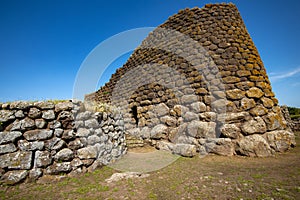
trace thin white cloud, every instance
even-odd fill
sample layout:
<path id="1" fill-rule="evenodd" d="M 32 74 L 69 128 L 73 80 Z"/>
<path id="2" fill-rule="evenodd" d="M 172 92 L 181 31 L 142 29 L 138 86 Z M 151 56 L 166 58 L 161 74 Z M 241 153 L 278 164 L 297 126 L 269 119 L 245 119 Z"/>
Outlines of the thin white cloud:
<path id="1" fill-rule="evenodd" d="M 285 72 L 278 75 L 276 75 L 270 76 L 271 81 L 274 81 L 287 78 L 291 77 L 299 73 L 300 73 L 300 67 L 299 67 L 294 70 L 289 72 Z"/>

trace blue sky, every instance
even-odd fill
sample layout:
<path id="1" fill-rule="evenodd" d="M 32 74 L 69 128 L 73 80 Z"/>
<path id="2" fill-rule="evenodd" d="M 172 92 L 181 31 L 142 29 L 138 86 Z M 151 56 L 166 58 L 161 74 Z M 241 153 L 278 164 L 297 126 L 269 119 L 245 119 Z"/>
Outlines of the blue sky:
<path id="1" fill-rule="evenodd" d="M 207 3 L 222 2 L 230 1 L 176 0 L 134 0 L 118 1 L 112 0 L 108 1 L 76 0 L 0 0 L 0 81 L 1 87 L 0 102 L 22 100 L 72 99 L 74 81 L 82 63 L 86 57 L 98 44 L 114 35 L 127 30 L 143 27 L 155 27 L 163 23 L 170 16 L 185 8 L 202 7 Z M 299 38 L 300 34 L 300 5 L 299 1 L 280 0 L 276 1 L 262 0 L 237 0 L 232 2 L 236 4 L 243 18 L 247 28 L 258 50 L 266 68 L 272 83 L 273 90 L 280 103 L 292 106 L 300 107 L 300 42 Z M 109 79 L 111 73 L 125 62 L 129 54 L 127 54 L 114 61 L 100 80 L 99 85 Z"/>

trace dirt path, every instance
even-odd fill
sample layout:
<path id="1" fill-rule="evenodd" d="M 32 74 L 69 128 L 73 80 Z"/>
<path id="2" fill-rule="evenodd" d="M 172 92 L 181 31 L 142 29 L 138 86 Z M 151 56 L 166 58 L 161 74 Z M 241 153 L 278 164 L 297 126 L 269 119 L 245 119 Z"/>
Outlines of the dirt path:
<path id="1" fill-rule="evenodd" d="M 14 187 L 0 186 L 0 199 L 163 199 L 238 199 L 300 199 L 300 144 L 297 147 L 286 153 L 278 154 L 274 157 L 262 158 L 208 156 L 201 158 L 197 157 L 193 158 L 183 158 L 181 157 L 171 164 L 157 171 L 149 172 L 150 176 L 146 178 L 122 180 L 117 182 L 110 183 L 106 183 L 105 180 L 118 170 L 106 167 L 95 171 L 75 178 L 67 178 L 58 182 L 43 184 L 32 183 L 28 184 L 22 184 Z M 150 166 L 158 164 L 157 160 L 164 160 L 169 158 L 162 155 L 157 155 L 156 152 L 152 152 L 146 160 L 148 159 Z M 135 159 L 140 158 L 141 154 L 129 154 L 127 161 L 128 166 L 133 168 L 139 165 Z M 145 162 L 141 162 L 140 167 L 145 165 Z M 298 145 L 300 143 L 299 136 L 297 138 Z M 152 158 L 160 158 L 158 156 L 162 158 L 153 160 Z"/>

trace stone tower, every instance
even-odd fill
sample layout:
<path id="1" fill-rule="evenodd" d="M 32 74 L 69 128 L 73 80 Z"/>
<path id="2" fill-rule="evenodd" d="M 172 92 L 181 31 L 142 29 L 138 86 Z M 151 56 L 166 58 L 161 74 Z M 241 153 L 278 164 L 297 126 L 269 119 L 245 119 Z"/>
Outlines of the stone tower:
<path id="1" fill-rule="evenodd" d="M 126 63 L 113 74 L 109 82 L 94 93 L 86 95 L 86 100 L 91 101 L 111 103 L 121 109 L 124 116 L 126 131 L 130 138 L 134 137 L 140 140 L 141 145 L 146 142 L 160 149 L 166 149 L 185 156 L 192 156 L 199 152 L 201 154 L 212 153 L 224 155 L 268 156 L 276 152 L 285 151 L 295 144 L 294 135 L 288 128 L 272 89 L 264 65 L 235 5 L 231 4 L 209 4 L 202 8 L 195 8 L 182 10 L 177 14 L 172 16 L 164 23 L 151 32 L 138 48 L 133 53 Z"/>

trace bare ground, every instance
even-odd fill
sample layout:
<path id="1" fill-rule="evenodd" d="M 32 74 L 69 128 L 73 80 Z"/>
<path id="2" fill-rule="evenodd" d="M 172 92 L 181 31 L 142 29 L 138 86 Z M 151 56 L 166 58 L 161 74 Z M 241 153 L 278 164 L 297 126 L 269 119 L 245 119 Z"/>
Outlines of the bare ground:
<path id="1" fill-rule="evenodd" d="M 111 183 L 107 183 L 104 181 L 117 171 L 108 167 L 104 167 L 93 172 L 71 178 L 66 178 L 59 181 L 49 181 L 46 183 L 25 183 L 15 186 L 0 186 L 0 199 L 161 199 L 166 200 L 171 199 L 256 199 L 300 199 L 300 145 L 285 153 L 276 154 L 276 156 L 267 158 L 254 158 L 235 156 L 236 157 L 208 156 L 201 158 L 197 157 L 193 158 L 180 158 L 168 166 L 157 171 L 151 172 L 149 177 L 138 179 L 129 179 Z M 299 134 L 298 132 L 297 140 L 297 144 L 300 144 Z"/>

